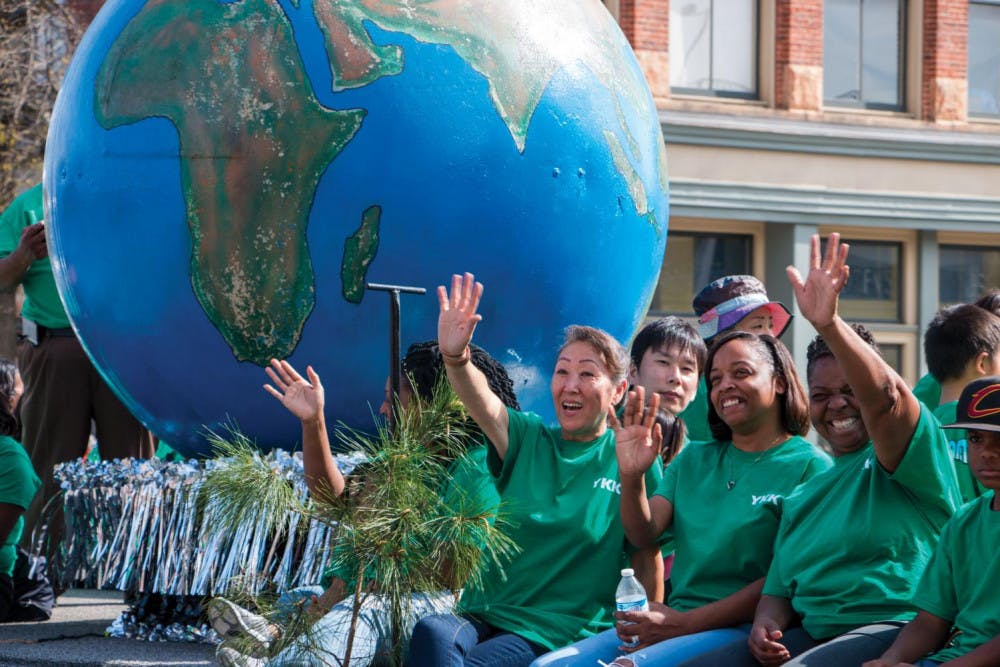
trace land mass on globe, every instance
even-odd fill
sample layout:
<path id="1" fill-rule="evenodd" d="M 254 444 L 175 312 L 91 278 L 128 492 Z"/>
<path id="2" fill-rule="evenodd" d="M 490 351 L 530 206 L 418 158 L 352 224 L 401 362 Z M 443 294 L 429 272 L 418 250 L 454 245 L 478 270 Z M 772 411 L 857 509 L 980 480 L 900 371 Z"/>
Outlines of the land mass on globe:
<path id="1" fill-rule="evenodd" d="M 110 129 L 152 117 L 166 117 L 178 131 L 183 195 L 192 242 L 191 282 L 200 305 L 238 358 L 266 366 L 269 359 L 291 356 L 316 300 L 306 228 L 317 185 L 324 172 L 362 128 L 365 109 L 331 109 L 321 104 L 312 90 L 286 9 L 276 0 L 194 1 L 152 0 L 144 5 L 114 42 L 96 77 L 95 113 L 101 126 Z M 639 72 L 614 52 L 628 47 L 601 3 L 540 0 L 476 3 L 459 0 L 426 0 L 415 4 L 385 0 L 313 1 L 311 11 L 323 37 L 334 92 L 361 87 L 404 70 L 404 51 L 396 45 L 377 45 L 369 34 L 368 23 L 390 32 L 404 33 L 421 42 L 448 46 L 488 83 L 490 101 L 510 133 L 515 149 L 523 154 L 532 117 L 555 72 L 567 67 L 585 67 L 611 94 L 619 127 L 602 133 L 615 168 L 623 177 L 636 212 L 654 227 L 658 236 L 664 231 L 665 217 L 653 209 L 637 167 L 643 154 L 626 121 L 622 106 L 656 117 Z M 366 209 L 360 230 L 346 239 L 341 268 L 343 298 L 358 304 L 364 295 L 365 274 L 377 251 L 380 207 Z M 533 40 L 509 39 L 526 26 L 537 26 L 558 49 L 538 50 Z M 657 159 L 660 175 L 667 174 L 662 145 Z M 583 23 L 594 28 L 583 36 L 574 26 Z"/>
<path id="2" fill-rule="evenodd" d="M 191 279 L 197 299 L 239 359 L 265 365 L 269 359 L 290 356 L 314 303 L 314 277 L 307 244 L 306 225 L 316 186 L 325 169 L 359 130 L 366 112 L 362 109 L 334 110 L 321 106 L 311 92 L 288 19 L 271 0 L 242 0 L 230 3 L 152 0 L 132 19 L 114 43 L 96 77 L 95 111 L 99 124 L 108 129 L 158 116 L 171 120 L 179 135 L 181 179 L 192 240 Z"/>

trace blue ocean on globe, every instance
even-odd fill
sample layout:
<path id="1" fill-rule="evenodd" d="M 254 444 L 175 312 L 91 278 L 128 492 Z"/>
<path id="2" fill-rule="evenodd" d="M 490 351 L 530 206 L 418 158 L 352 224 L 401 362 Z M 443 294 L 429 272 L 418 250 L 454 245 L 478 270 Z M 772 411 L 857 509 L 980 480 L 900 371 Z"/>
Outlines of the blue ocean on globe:
<path id="1" fill-rule="evenodd" d="M 326 386 L 327 422 L 371 429 L 388 371 L 388 296 L 364 288 L 365 281 L 425 287 L 426 296 L 402 296 L 402 345 L 436 336 L 437 301 L 433 290 L 457 272 L 470 271 L 486 286 L 475 341 L 509 367 L 523 408 L 553 417 L 548 382 L 563 328 L 576 322 L 598 326 L 627 342 L 641 322 L 656 283 L 667 237 L 668 203 L 663 140 L 655 107 L 629 45 L 599 0 L 470 3 L 291 0 L 112 0 L 102 8 L 77 51 L 59 96 L 49 132 L 44 179 L 50 250 L 61 295 L 84 347 L 123 401 L 154 433 L 186 454 L 208 454 L 206 434 L 235 424 L 264 447 L 295 448 L 301 437 L 298 421 L 262 389 L 266 359 L 285 356 L 300 370 L 311 363 Z"/>

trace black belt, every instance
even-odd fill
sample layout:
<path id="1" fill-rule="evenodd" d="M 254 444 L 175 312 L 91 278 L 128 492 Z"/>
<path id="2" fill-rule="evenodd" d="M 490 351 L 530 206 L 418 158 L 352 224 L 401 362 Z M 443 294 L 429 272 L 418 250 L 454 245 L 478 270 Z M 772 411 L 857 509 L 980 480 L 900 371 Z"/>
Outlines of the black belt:
<path id="1" fill-rule="evenodd" d="M 55 328 L 51 328 L 40 325 L 29 319 L 22 317 L 21 328 L 22 336 L 34 345 L 38 345 L 40 341 L 47 337 L 75 337 L 75 332 L 71 327 Z"/>

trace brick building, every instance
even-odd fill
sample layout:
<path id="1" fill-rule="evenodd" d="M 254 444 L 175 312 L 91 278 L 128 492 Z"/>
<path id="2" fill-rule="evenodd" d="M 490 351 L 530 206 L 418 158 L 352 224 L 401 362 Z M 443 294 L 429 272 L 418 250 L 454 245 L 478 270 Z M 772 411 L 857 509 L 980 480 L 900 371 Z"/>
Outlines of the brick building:
<path id="1" fill-rule="evenodd" d="M 912 381 L 923 371 L 921 333 L 941 305 L 974 299 L 986 288 L 1000 286 L 1000 0 L 605 0 L 639 57 L 657 102 L 669 154 L 671 225 L 661 284 L 649 314 L 689 313 L 692 293 L 719 274 L 747 272 L 764 278 L 772 295 L 790 306 L 793 300 L 784 272 L 786 264 L 807 265 L 809 236 L 838 230 L 851 244 L 852 279 L 841 303 L 846 318 L 867 323 L 903 376 Z M 785 339 L 800 362 L 813 333 L 809 324 L 798 318 Z"/>

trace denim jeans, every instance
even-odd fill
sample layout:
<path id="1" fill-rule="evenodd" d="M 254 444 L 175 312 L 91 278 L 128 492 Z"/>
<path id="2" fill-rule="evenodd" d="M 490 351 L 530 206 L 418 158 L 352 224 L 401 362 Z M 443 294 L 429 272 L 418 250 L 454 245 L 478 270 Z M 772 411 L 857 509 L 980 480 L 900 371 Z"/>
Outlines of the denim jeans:
<path id="1" fill-rule="evenodd" d="M 411 667 L 458 667 L 464 665 L 479 667 L 527 667 L 535 657 L 544 653 L 546 649 L 510 632 L 503 631 L 473 617 L 448 615 L 433 615 L 422 618 L 413 629 L 406 666 Z"/>
<path id="2" fill-rule="evenodd" d="M 677 637 L 657 643 L 628 655 L 638 667 L 664 667 L 678 664 L 683 661 L 727 644 L 741 640 L 745 643 L 749 633 L 749 625 L 715 630 Z M 617 657 L 626 653 L 620 648 L 622 644 L 615 631 L 612 629 L 544 655 L 532 663 L 531 667 L 567 667 L 573 665 L 589 667 L 611 662 Z"/>
<path id="3" fill-rule="evenodd" d="M 824 642 L 818 641 L 809 636 L 801 627 L 791 628 L 784 632 L 781 642 L 789 651 L 792 657 L 783 667 L 810 667 L 830 665 L 859 665 L 868 660 L 877 659 L 890 647 L 903 624 L 898 622 L 887 622 L 859 628 Z M 746 640 L 742 641 L 734 641 L 686 662 L 680 667 L 760 667 L 751 653 Z"/>
<path id="4" fill-rule="evenodd" d="M 345 657 L 353 607 L 354 596 L 349 596 L 336 605 L 289 646 L 267 663 L 269 667 L 300 666 L 340 666 Z M 362 604 L 357 620 L 351 652 L 351 666 L 368 667 L 379 654 L 387 654 L 391 649 L 391 613 L 387 600 L 376 594 L 370 594 Z M 446 613 L 453 608 L 455 600 L 451 592 L 413 593 L 404 628 L 404 641 L 418 620 L 424 615 Z M 278 602 L 279 610 L 290 615 L 296 612 L 299 602 L 323 591 L 312 587 L 292 590 L 282 595 Z"/>

